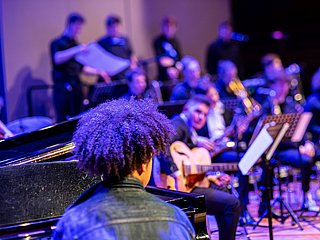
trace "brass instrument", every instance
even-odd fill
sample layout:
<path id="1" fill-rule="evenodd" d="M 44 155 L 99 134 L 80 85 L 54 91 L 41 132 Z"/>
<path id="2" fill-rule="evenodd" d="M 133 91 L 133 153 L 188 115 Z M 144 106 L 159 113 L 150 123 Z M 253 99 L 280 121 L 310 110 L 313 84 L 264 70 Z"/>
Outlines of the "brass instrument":
<path id="1" fill-rule="evenodd" d="M 240 80 L 237 78 L 236 78 L 231 81 L 230 82 L 228 86 L 233 93 L 241 100 L 245 109 L 246 114 L 249 115 L 253 114 L 255 115 L 261 111 L 261 107 L 260 104 L 259 104 L 250 97 L 247 91 Z"/>

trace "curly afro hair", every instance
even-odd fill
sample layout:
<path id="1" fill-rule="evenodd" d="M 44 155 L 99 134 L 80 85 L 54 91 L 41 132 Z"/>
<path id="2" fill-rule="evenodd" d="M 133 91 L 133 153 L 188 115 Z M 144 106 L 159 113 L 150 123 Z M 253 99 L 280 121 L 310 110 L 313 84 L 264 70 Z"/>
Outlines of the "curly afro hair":
<path id="1" fill-rule="evenodd" d="M 93 176 L 103 176 L 104 180 L 110 183 L 114 183 L 122 180 L 134 171 L 140 168 L 142 164 L 148 163 L 153 155 L 165 151 L 174 132 L 172 125 L 166 116 L 158 112 L 156 104 L 149 100 L 130 100 L 120 99 L 106 102 L 91 110 L 80 119 L 76 130 L 73 136 L 73 141 L 75 145 L 74 153 L 78 161 L 78 167 Z"/>

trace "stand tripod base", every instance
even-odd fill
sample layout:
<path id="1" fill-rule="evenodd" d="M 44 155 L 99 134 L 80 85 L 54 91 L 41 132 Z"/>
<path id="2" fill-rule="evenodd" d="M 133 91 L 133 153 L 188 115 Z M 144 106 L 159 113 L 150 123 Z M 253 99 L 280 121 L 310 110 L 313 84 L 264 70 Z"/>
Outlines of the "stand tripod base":
<path id="1" fill-rule="evenodd" d="M 278 197 L 278 198 L 275 199 L 271 205 L 271 209 L 277 203 L 279 203 L 281 208 L 281 216 L 278 216 L 276 217 L 277 221 L 280 217 L 280 221 L 283 225 L 285 221 L 285 220 L 290 217 L 292 218 L 292 225 L 297 224 L 301 231 L 303 230 L 303 227 L 301 225 L 297 216 L 291 208 L 283 199 Z M 253 227 L 254 230 L 268 213 L 268 209 L 266 209 L 266 210 L 259 219 Z M 288 214 L 284 215 L 283 212 L 283 207 L 287 210 Z M 273 219 L 275 215 L 274 213 L 273 213 L 272 214 Z"/>

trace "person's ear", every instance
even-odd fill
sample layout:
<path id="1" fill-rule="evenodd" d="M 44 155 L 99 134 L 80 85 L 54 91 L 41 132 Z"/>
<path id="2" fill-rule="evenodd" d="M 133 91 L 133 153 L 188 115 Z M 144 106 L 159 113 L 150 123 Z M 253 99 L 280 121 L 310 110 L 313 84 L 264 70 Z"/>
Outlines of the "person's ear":
<path id="1" fill-rule="evenodd" d="M 141 176 L 145 171 L 146 173 L 147 168 L 147 164 L 142 164 L 137 170 L 137 173 Z"/>
<path id="2" fill-rule="evenodd" d="M 142 164 L 141 167 L 141 172 L 142 170 L 141 174 L 147 171 L 147 167 L 148 163 L 146 164 Z"/>

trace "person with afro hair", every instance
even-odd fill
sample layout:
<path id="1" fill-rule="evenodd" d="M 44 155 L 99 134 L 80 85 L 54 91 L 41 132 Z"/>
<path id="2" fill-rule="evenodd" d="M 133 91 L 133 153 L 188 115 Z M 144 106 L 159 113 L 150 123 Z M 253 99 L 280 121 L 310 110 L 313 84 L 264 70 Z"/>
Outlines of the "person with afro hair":
<path id="1" fill-rule="evenodd" d="M 73 137 L 73 141 L 75 145 L 74 155 L 78 162 L 78 167 L 92 176 L 100 176 L 102 181 L 89 189 L 74 203 L 70 206 L 58 223 L 54 235 L 54 239 L 195 239 L 195 232 L 185 213 L 180 209 L 161 200 L 155 196 L 146 192 L 144 188 L 150 180 L 153 156 L 165 150 L 173 133 L 173 128 L 167 118 L 157 111 L 156 105 L 151 100 L 130 100 L 120 99 L 104 103 L 93 109 L 81 117 Z"/>

